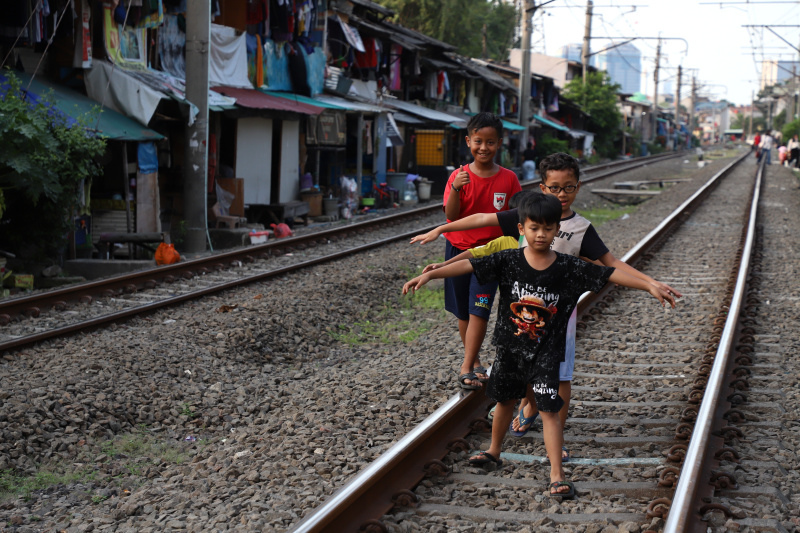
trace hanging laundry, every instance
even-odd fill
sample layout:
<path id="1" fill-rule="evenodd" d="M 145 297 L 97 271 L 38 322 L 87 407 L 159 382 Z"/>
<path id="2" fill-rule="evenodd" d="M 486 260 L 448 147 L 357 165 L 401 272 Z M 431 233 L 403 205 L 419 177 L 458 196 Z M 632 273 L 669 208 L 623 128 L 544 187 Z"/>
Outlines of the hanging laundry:
<path id="1" fill-rule="evenodd" d="M 355 51 L 355 66 L 364 69 L 376 69 L 378 65 L 378 42 L 372 37 L 366 37 L 362 39 L 365 50 L 364 52 Z"/>
<path id="2" fill-rule="evenodd" d="M 402 90 L 401 69 L 402 46 L 396 44 L 392 44 L 389 56 L 389 70 L 390 74 L 389 89 L 393 91 L 398 91 Z"/>

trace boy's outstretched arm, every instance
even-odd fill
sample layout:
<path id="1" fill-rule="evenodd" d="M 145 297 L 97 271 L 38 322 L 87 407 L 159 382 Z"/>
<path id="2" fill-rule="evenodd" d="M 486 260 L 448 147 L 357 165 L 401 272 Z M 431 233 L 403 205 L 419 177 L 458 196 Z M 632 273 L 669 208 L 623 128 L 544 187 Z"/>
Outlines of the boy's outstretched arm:
<path id="1" fill-rule="evenodd" d="M 641 290 L 648 292 L 654 297 L 658 299 L 660 303 L 664 306 L 666 301 L 670 303 L 672 308 L 675 308 L 675 301 L 672 293 L 638 277 L 633 276 L 616 268 L 609 278 L 610 281 L 616 284 Z"/>
<path id="2" fill-rule="evenodd" d="M 473 258 L 473 254 L 469 249 L 459 254 L 442 263 L 432 263 L 425 266 L 423 270 L 423 274 L 430 271 L 444 267 L 453 263 L 460 260 L 469 259 Z"/>
<path id="3" fill-rule="evenodd" d="M 607 252 L 597 260 L 603 265 L 609 267 L 613 267 L 630 275 L 650 283 L 665 292 L 679 298 L 683 297 L 681 293 L 670 286 L 654 279 L 615 257 L 611 252 Z"/>
<path id="4" fill-rule="evenodd" d="M 463 260 L 428 272 L 414 278 L 405 283 L 403 287 L 403 293 L 404 295 L 411 291 L 416 291 L 432 279 L 438 279 L 450 277 L 454 277 L 465 274 L 471 274 L 473 270 L 472 264 L 468 261 Z"/>
<path id="5" fill-rule="evenodd" d="M 485 227 L 490 226 L 499 226 L 500 224 L 496 214 L 488 213 L 477 213 L 440 226 L 425 234 L 415 236 L 411 239 L 410 243 L 420 242 L 422 245 L 433 241 L 445 232 L 460 231 Z"/>

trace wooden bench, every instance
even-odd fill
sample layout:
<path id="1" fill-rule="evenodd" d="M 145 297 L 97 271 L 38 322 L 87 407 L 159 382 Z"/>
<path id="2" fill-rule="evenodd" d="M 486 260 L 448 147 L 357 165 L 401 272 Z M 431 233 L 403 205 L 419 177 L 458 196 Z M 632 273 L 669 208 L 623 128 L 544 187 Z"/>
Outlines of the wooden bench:
<path id="1" fill-rule="evenodd" d="M 264 207 L 273 222 L 277 224 L 285 222 L 288 219 L 302 218 L 304 223 L 308 224 L 308 217 L 310 210 L 309 202 L 301 201 L 292 201 L 284 203 L 270 204 Z"/>
<path id="2" fill-rule="evenodd" d="M 638 204 L 650 197 L 659 195 L 661 191 L 647 190 L 604 189 L 592 189 L 591 192 L 600 196 L 614 203 L 627 204 Z"/>
<path id="3" fill-rule="evenodd" d="M 163 232 L 160 233 L 155 232 L 151 233 L 102 233 L 99 238 L 98 244 L 101 258 L 110 259 L 114 259 L 115 249 L 115 244 L 121 244 L 126 243 L 141 247 L 155 253 L 156 248 L 148 244 L 153 243 L 169 242 L 169 233 Z"/>

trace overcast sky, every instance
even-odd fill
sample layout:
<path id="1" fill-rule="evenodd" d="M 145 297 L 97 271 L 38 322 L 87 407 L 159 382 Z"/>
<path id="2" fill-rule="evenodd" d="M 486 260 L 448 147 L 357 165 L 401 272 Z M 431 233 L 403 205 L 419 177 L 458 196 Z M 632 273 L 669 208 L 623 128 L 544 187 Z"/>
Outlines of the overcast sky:
<path id="1" fill-rule="evenodd" d="M 750 104 L 751 91 L 758 91 L 762 59 L 798 60 L 798 52 L 765 28 L 746 28 L 742 25 L 800 25 L 800 1 L 780 0 L 731 0 L 713 3 L 707 0 L 595 0 L 592 37 L 655 37 L 684 38 L 688 43 L 688 54 L 684 42 L 679 40 L 663 40 L 660 80 L 671 80 L 671 92 L 674 93 L 677 65 L 683 66 L 682 95 L 687 95 L 692 73 L 705 88 L 698 92 L 702 95 L 726 99 L 736 104 Z M 562 45 L 583 42 L 586 0 L 555 0 L 536 13 L 532 49 L 559 57 Z M 652 95 L 654 64 L 657 40 L 649 39 L 631 42 L 642 52 L 642 91 Z M 795 47 L 800 47 L 800 28 L 772 28 Z M 612 41 L 593 38 L 590 45 L 593 50 L 605 49 Z M 540 32 L 544 26 L 544 43 Z"/>

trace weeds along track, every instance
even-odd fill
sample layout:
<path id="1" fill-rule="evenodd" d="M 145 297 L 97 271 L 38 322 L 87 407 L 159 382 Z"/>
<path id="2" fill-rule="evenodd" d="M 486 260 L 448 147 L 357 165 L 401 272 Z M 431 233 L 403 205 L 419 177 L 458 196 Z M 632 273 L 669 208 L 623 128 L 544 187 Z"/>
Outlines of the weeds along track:
<path id="1" fill-rule="evenodd" d="M 590 306 L 579 322 L 573 399 L 564 437 L 572 458 L 565 465 L 568 478 L 576 484 L 578 499 L 562 501 L 548 496 L 549 467 L 538 421 L 525 437 L 505 436 L 502 467 L 476 468 L 466 463 L 468 455 L 488 447 L 490 424 L 484 417 L 491 405 L 479 392 L 458 395 L 396 445 L 291 531 L 357 530 L 359 526 L 377 531 L 534 531 L 599 531 L 610 526 L 619 531 L 663 531 L 701 402 L 715 391 L 705 391 L 739 271 L 744 231 L 747 227 L 756 170 L 750 158 L 730 172 L 692 215 L 680 214 L 683 222 L 669 239 L 661 239 L 659 251 L 648 253 L 636 267 L 684 293 L 677 310 L 663 310 L 638 291 L 616 288 Z M 797 326 L 786 327 L 785 319 L 796 316 L 796 298 L 776 289 L 772 295 L 783 309 L 781 325 L 772 322 L 764 301 L 764 250 L 753 255 L 753 282 L 743 317 L 744 331 L 730 359 L 736 361 L 722 389 L 703 470 L 696 473 L 687 468 L 685 476 L 696 476 L 697 496 L 685 519 L 687 529 L 796 531 L 799 503 L 795 491 L 797 427 L 793 414 L 785 413 L 779 401 L 798 401 L 794 390 L 778 384 L 788 374 L 796 385 L 796 373 L 783 370 L 785 350 L 778 343 L 781 333 L 796 332 Z M 761 214 L 761 232 L 775 235 L 771 253 L 780 258 L 796 245 L 786 220 L 790 207 L 777 191 L 788 189 L 785 185 L 767 185 L 775 190 L 761 203 L 770 214 Z M 795 273 L 798 267 L 779 266 L 776 273 Z M 418 480 L 412 491 L 399 483 Z M 338 515 L 337 505 L 347 511 Z"/>

